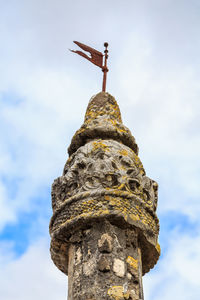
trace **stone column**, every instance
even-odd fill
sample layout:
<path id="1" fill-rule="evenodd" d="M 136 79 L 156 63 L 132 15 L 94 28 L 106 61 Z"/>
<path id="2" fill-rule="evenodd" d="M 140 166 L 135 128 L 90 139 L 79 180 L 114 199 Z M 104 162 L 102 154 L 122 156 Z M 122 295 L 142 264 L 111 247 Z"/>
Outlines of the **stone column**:
<path id="1" fill-rule="evenodd" d="M 68 151 L 69 158 L 64 168 L 63 175 L 55 180 L 52 189 L 52 196 L 53 216 L 50 223 L 51 243 L 51 255 L 54 262 L 59 269 L 68 275 L 68 300 L 95 300 L 110 299 L 119 300 L 124 299 L 143 300 L 142 276 L 152 268 L 157 261 L 161 250 L 157 242 L 159 229 L 159 224 L 155 212 L 157 204 L 157 183 L 146 176 L 145 171 L 138 156 L 138 147 L 128 128 L 122 124 L 120 110 L 114 98 L 107 93 L 100 93 L 91 99 L 87 109 L 84 123 L 74 136 Z"/>
<path id="2" fill-rule="evenodd" d="M 141 252 L 138 243 L 138 236 L 137 229 L 133 230 L 125 228 L 120 228 L 118 224 L 112 224 L 108 221 L 105 220 L 100 222 L 96 222 L 90 227 L 84 230 L 82 230 L 72 237 L 71 244 L 69 249 L 68 286 L 68 299 L 71 300 L 85 299 L 89 300 L 106 299 L 143 299 L 142 280 Z"/>

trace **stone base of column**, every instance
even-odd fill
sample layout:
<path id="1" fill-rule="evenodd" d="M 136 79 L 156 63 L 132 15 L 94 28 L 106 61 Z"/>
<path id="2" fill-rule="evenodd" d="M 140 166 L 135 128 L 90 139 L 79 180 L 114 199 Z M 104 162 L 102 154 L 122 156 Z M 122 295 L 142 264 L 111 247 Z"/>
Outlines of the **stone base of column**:
<path id="1" fill-rule="evenodd" d="M 137 300 L 143 300 L 142 279 L 141 253 L 138 241 L 138 236 L 137 229 L 120 228 L 106 220 L 100 222 L 96 222 L 86 229 L 78 231 L 71 237 L 69 251 L 68 255 L 69 259 L 68 270 L 68 300 L 98 300 L 109 299 L 120 300 L 124 299 Z"/>

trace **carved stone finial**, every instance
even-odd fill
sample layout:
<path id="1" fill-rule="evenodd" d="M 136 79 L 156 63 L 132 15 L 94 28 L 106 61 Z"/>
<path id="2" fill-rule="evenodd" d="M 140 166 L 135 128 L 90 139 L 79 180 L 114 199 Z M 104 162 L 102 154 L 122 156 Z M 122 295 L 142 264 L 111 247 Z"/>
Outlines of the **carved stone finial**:
<path id="1" fill-rule="evenodd" d="M 74 136 L 69 149 L 69 158 L 64 168 L 63 175 L 55 180 L 52 187 L 52 196 L 53 216 L 50 223 L 51 243 L 51 253 L 53 261 L 61 271 L 68 274 L 68 259 L 78 254 L 70 254 L 82 251 L 81 257 L 85 262 L 89 259 L 91 266 L 86 262 L 83 277 L 92 273 L 91 278 L 100 271 L 104 273 L 111 272 L 110 276 L 114 278 L 128 278 L 141 287 L 141 276 L 150 270 L 158 260 L 160 249 L 158 243 L 159 223 L 155 212 L 157 207 L 157 192 L 158 186 L 155 181 L 146 176 L 143 166 L 138 156 L 138 148 L 134 138 L 128 129 L 122 123 L 120 111 L 116 101 L 110 94 L 101 92 L 90 100 L 86 113 L 84 123 Z M 122 293 L 129 295 L 133 292 L 137 293 L 137 288 L 132 287 L 131 291 Z M 111 287 L 108 294 L 113 295 L 116 291 L 116 287 Z M 116 239 L 116 228 L 121 228 Z M 85 250 L 85 246 L 89 251 L 87 256 Z M 122 245 L 125 247 L 122 255 Z M 69 250 L 73 244 L 74 250 Z M 108 299 L 103 297 L 94 299 Z M 102 228 L 97 224 L 102 223 Z M 79 244 L 83 247 L 81 251 Z"/>
<path id="2" fill-rule="evenodd" d="M 81 127 L 75 134 L 68 149 L 69 155 L 73 154 L 80 146 L 82 146 L 91 140 L 100 138 L 101 139 L 111 139 L 120 142 L 129 147 L 138 155 L 138 147 L 133 136 L 128 128 L 122 124 L 121 115 L 118 104 L 115 99 L 111 95 L 107 93 L 101 92 L 94 96 L 90 101 L 85 115 L 85 119 L 84 123 Z"/>

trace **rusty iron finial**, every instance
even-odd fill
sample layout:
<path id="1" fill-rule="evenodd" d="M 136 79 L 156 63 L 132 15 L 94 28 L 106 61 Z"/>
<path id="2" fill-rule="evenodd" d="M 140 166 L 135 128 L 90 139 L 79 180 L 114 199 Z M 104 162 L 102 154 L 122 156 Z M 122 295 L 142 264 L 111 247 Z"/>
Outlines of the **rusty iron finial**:
<path id="1" fill-rule="evenodd" d="M 105 49 L 104 54 L 105 52 L 104 58 L 105 56 L 104 65 L 102 69 L 103 73 L 104 73 L 103 77 L 103 81 L 102 90 L 104 93 L 106 90 L 106 82 L 108 69 L 107 66 L 108 53 L 107 46 L 108 48 L 108 43 L 106 42 L 104 43 Z"/>
<path id="2" fill-rule="evenodd" d="M 82 43 L 75 41 L 73 42 L 85 51 L 90 53 L 91 57 L 90 57 L 83 52 L 81 51 L 68 49 L 71 51 L 78 54 L 83 57 L 85 58 L 97 66 L 101 68 L 104 74 L 103 75 L 103 80 L 102 91 L 105 92 L 106 90 L 106 86 L 107 72 L 109 71 L 107 67 L 108 52 L 107 47 L 108 47 L 108 43 L 106 41 L 104 44 L 105 48 L 104 53 L 105 53 L 104 55 L 100 52 L 95 49 L 88 46 Z M 103 63 L 103 55 L 105 59 L 104 60 L 104 66 Z"/>

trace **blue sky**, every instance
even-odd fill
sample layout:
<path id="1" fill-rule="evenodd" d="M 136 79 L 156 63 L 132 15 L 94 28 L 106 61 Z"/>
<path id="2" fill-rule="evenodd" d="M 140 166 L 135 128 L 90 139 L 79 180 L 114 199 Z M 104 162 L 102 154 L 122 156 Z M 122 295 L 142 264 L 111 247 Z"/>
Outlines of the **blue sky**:
<path id="1" fill-rule="evenodd" d="M 120 107 L 124 124 L 129 127 L 135 137 L 140 149 L 139 154 L 148 175 L 159 183 L 158 215 L 160 219 L 160 239 L 162 255 L 157 265 L 149 274 L 144 276 L 144 286 L 145 300 L 175 299 L 180 300 L 199 300 L 200 296 L 199 269 L 200 265 L 200 203 L 199 199 L 200 163 L 200 136 L 199 132 L 200 114 L 200 1 L 173 0 L 127 0 L 93 1 L 40 0 L 1 1 L 0 20 L 0 36 L 1 40 L 0 55 L 0 137 L 1 141 L 0 154 L 0 293 L 3 300 L 67 299 L 67 279 L 50 261 L 48 224 L 52 214 L 50 194 L 52 181 L 61 174 L 67 158 L 67 148 L 74 133 L 81 126 L 89 99 L 101 90 L 102 72 L 87 61 L 69 52 L 67 48 L 77 48 L 73 44 L 73 40 L 78 40 L 103 52 L 103 42 L 109 41 L 109 68 L 107 89 L 117 100 Z"/>

